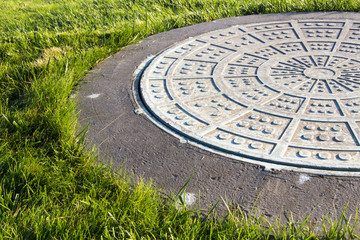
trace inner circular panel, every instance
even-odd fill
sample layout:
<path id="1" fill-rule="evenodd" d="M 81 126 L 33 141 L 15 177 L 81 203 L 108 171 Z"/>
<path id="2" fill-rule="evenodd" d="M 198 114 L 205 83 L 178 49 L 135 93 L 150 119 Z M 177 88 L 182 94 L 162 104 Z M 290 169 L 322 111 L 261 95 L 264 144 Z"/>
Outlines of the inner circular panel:
<path id="1" fill-rule="evenodd" d="M 336 73 L 334 70 L 327 68 L 312 67 L 310 68 L 305 69 L 304 74 L 307 78 L 311 78 L 316 80 L 319 79 L 329 79 L 329 80 L 333 79 Z"/>
<path id="2" fill-rule="evenodd" d="M 140 80 L 140 93 L 145 106 L 163 125 L 175 131 L 182 136 L 209 148 L 252 162 L 279 164 L 279 168 L 286 166 L 314 169 L 356 172 L 360 171 L 359 153 L 360 127 L 360 56 L 360 22 L 350 21 L 318 20 L 289 20 L 291 21 L 271 22 L 236 26 L 191 38 L 168 49 L 156 56 L 146 68 Z"/>

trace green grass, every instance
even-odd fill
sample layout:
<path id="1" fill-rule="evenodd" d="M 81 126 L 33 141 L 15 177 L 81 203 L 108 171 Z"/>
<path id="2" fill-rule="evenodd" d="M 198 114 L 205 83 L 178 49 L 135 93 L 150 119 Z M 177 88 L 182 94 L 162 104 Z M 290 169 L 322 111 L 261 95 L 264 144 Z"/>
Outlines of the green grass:
<path id="1" fill-rule="evenodd" d="M 251 14 L 297 11 L 360 11 L 360 0 L 285 0 L 247 0 L 243 1 L 227 0 L 87 0 L 1 0 L 0 5 L 0 213 L 0 239 L 141 239 L 227 239 L 236 238 L 259 239 L 316 238 L 330 239 L 337 238 L 355 238 L 356 229 L 343 214 L 335 223 L 324 219 L 322 233 L 315 233 L 312 225 L 305 218 L 303 223 L 290 223 L 283 225 L 279 221 L 274 223 L 254 213 L 248 216 L 237 210 L 230 211 L 228 218 L 219 218 L 213 210 L 199 212 L 186 209 L 176 210 L 176 197 L 165 197 L 150 183 L 133 183 L 132 177 L 122 173 L 115 174 L 95 163 L 97 156 L 84 147 L 84 133 L 76 134 L 79 126 L 75 103 L 69 96 L 91 67 L 120 49 L 152 34 L 196 23 L 227 17 Z"/>

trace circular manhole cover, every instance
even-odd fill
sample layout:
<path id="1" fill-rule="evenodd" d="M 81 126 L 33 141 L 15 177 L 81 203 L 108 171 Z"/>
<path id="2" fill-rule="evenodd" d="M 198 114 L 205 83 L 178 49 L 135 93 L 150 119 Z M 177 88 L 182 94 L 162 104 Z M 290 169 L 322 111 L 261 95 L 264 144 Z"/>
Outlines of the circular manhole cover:
<path id="1" fill-rule="evenodd" d="M 309 171 L 319 173 L 319 170 L 354 172 L 360 172 L 359 142 L 360 138 L 360 22 L 348 20 L 289 20 L 291 21 L 270 22 L 235 26 L 225 29 L 204 34 L 177 44 L 156 56 L 146 68 L 140 80 L 139 90 L 144 104 L 148 110 L 162 124 L 183 136 L 201 145 L 236 158 L 265 165 L 271 163 L 283 167 L 305 168 Z"/>

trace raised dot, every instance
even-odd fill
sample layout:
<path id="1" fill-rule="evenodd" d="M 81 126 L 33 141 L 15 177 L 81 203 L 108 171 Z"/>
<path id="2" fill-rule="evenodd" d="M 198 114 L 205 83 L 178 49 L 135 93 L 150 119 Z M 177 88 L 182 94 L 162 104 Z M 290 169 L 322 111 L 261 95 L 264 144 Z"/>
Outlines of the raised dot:
<path id="1" fill-rule="evenodd" d="M 319 126 L 318 129 L 320 131 L 327 131 L 329 128 L 326 126 Z"/>
<path id="2" fill-rule="evenodd" d="M 332 127 L 331 130 L 335 132 L 338 132 L 342 130 L 342 127 L 340 125 L 336 125 Z"/>
<path id="3" fill-rule="evenodd" d="M 203 107 L 205 105 L 202 103 L 196 103 L 195 106 L 198 107 Z"/>
<path id="4" fill-rule="evenodd" d="M 330 136 L 326 134 L 321 134 L 318 136 L 318 140 L 321 141 L 326 141 L 330 140 Z"/>
<path id="5" fill-rule="evenodd" d="M 345 141 L 345 137 L 342 135 L 337 135 L 334 137 L 334 141 L 339 142 L 344 142 Z"/>
<path id="6" fill-rule="evenodd" d="M 351 159 L 352 158 L 350 154 L 346 153 L 341 153 L 337 155 L 337 158 L 343 161 L 347 161 Z"/>
<path id="7" fill-rule="evenodd" d="M 237 124 L 237 126 L 242 127 L 246 127 L 250 124 L 246 121 L 239 121 Z"/>
<path id="8" fill-rule="evenodd" d="M 301 150 L 298 152 L 298 156 L 303 158 L 307 158 L 311 156 L 311 152 L 307 150 Z"/>
<path id="9" fill-rule="evenodd" d="M 257 131 L 261 130 L 261 126 L 259 125 L 252 125 L 251 127 L 250 125 L 250 130 Z"/>
<path id="10" fill-rule="evenodd" d="M 280 120 L 274 120 L 272 123 L 272 125 L 281 125 L 283 122 Z"/>
<path id="11" fill-rule="evenodd" d="M 261 117 L 260 122 L 269 122 L 270 120 L 270 118 L 264 117 L 266 118 L 262 118 Z"/>
<path id="12" fill-rule="evenodd" d="M 177 120 L 182 120 L 186 118 L 186 115 L 184 114 L 180 114 L 182 115 L 178 115 L 174 118 Z"/>
<path id="13" fill-rule="evenodd" d="M 244 144 L 245 143 L 245 139 L 239 137 L 235 137 L 232 141 L 233 144 L 239 145 L 240 144 Z"/>
<path id="14" fill-rule="evenodd" d="M 172 110 L 168 110 L 169 115 L 170 114 L 173 114 L 181 112 L 181 110 L 177 109 L 170 109 Z"/>
<path id="15" fill-rule="evenodd" d="M 327 152 L 319 152 L 321 153 L 317 153 L 317 157 L 320 159 L 325 160 L 331 158 L 331 154 Z"/>
<path id="16" fill-rule="evenodd" d="M 309 130 L 314 130 L 315 129 L 315 125 L 306 125 L 304 128 L 304 129 Z"/>
<path id="17" fill-rule="evenodd" d="M 274 129 L 272 128 L 266 128 L 262 131 L 266 134 L 270 134 L 274 132 Z"/>
<path id="18" fill-rule="evenodd" d="M 184 90 L 189 90 L 191 88 L 188 86 L 183 86 L 179 89 Z"/>
<path id="19" fill-rule="evenodd" d="M 219 135 L 218 133 L 218 137 L 217 135 L 218 139 L 223 140 L 225 140 L 229 138 L 230 136 L 230 134 L 226 133 L 220 133 Z"/>
<path id="20" fill-rule="evenodd" d="M 311 140 L 315 137 L 311 134 L 303 134 L 302 137 L 304 140 Z"/>
<path id="21" fill-rule="evenodd" d="M 259 149 L 263 147 L 263 144 L 258 142 L 255 142 L 250 144 L 250 148 L 257 149 Z"/>
<path id="22" fill-rule="evenodd" d="M 196 123 L 195 122 L 194 120 L 188 120 L 190 121 L 186 121 L 184 124 L 188 126 L 192 126 Z"/>
<path id="23" fill-rule="evenodd" d="M 251 119 L 258 119 L 260 116 L 258 114 L 254 114 L 249 117 Z"/>

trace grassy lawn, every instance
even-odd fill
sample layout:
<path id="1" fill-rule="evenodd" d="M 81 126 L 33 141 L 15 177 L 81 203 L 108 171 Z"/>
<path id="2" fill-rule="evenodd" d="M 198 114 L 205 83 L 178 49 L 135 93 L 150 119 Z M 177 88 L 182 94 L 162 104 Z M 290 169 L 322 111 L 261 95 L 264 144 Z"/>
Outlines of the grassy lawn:
<path id="1" fill-rule="evenodd" d="M 355 238 L 353 225 L 348 224 L 345 217 L 334 223 L 324 221 L 323 232 L 316 236 L 305 218 L 303 223 L 283 225 L 269 222 L 264 217 L 245 216 L 239 211 L 234 211 L 226 218 L 217 218 L 215 212 L 208 216 L 186 209 L 176 210 L 176 197 L 165 197 L 150 183 L 131 184 L 131 177 L 121 173 L 115 174 L 95 163 L 97 155 L 84 149 L 84 133 L 77 134 L 78 118 L 74 102 L 70 97 L 71 93 L 91 67 L 122 48 L 152 34 L 201 22 L 227 17 L 253 14 L 298 11 L 360 11 L 360 0 L 175 0 L 1 0 L 0 5 L 0 185 L 0 239 L 180 239 L 285 238 Z"/>

